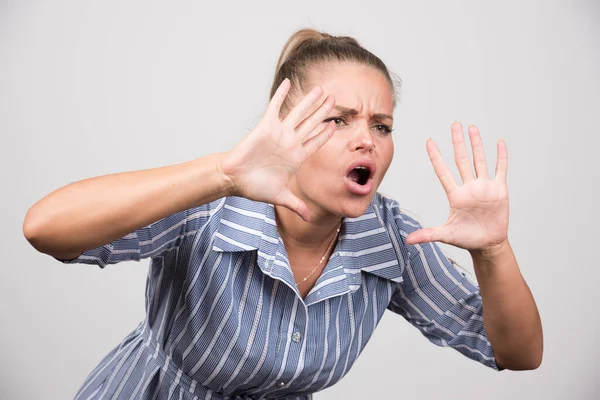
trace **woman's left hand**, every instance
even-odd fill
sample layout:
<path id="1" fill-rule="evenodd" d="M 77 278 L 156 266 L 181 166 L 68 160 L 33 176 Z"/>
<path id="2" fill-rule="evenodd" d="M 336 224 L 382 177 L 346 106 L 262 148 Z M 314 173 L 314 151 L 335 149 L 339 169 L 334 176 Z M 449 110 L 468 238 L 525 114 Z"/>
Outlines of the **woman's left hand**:
<path id="1" fill-rule="evenodd" d="M 495 178 L 489 178 L 484 150 L 479 131 L 476 127 L 471 125 L 468 129 L 473 153 L 475 172 L 474 176 L 464 139 L 462 125 L 458 122 L 454 122 L 451 128 L 455 159 L 463 184 L 459 186 L 446 165 L 434 141 L 429 139 L 426 145 L 429 156 L 435 171 L 448 197 L 450 208 L 450 214 L 448 220 L 443 226 L 420 229 L 407 236 L 406 241 L 410 244 L 435 241 L 446 243 L 474 252 L 494 250 L 503 246 L 507 241 L 509 214 L 508 192 L 506 178 L 508 161 L 506 143 L 501 139 L 497 144 L 497 160 Z"/>

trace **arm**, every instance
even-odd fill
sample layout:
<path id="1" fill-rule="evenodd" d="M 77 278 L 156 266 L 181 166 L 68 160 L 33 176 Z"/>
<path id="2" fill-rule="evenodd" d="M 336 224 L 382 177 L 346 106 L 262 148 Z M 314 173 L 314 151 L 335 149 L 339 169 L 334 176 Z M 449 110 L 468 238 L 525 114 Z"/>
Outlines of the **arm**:
<path id="1" fill-rule="evenodd" d="M 207 203 L 227 195 L 231 189 L 230 181 L 219 169 L 219 161 L 222 155 L 216 154 L 181 164 L 153 169 L 120 173 L 92 178 L 69 184 L 51 193 L 32 206 L 27 213 L 23 226 L 23 232 L 28 241 L 39 251 L 60 259 L 68 260 L 76 257 L 84 251 L 112 242 L 125 235 L 177 212 Z"/>
<path id="2" fill-rule="evenodd" d="M 439 346 L 452 348 L 469 358 L 496 370 L 505 369 L 498 362 L 484 326 L 482 299 L 479 288 L 448 259 L 436 243 L 426 243 L 411 245 L 405 243 L 406 236 L 421 228 L 419 222 L 398 210 L 395 219 L 399 229 L 402 257 L 405 261 L 402 282 L 398 284 L 387 309 L 402 316 L 425 336 L 430 342 Z"/>
<path id="3" fill-rule="evenodd" d="M 206 204 L 221 197 L 234 195 L 287 207 L 305 219 L 309 219 L 310 211 L 307 205 L 289 190 L 286 184 L 301 164 L 331 138 L 335 130 L 334 122 L 322 123 L 334 106 L 334 99 L 330 96 L 322 98 L 323 90 L 315 87 L 281 121 L 280 110 L 290 88 L 290 82 L 286 78 L 274 95 L 263 118 L 252 132 L 231 151 L 171 166 L 140 171 L 120 173 L 83 180 L 56 190 L 32 206 L 25 217 L 23 232 L 28 241 L 39 251 L 63 260 L 73 259 L 84 251 L 108 244 L 145 226 L 192 207 Z"/>
<path id="4" fill-rule="evenodd" d="M 475 271 L 480 288 L 484 310 L 484 323 L 489 339 L 493 346 L 495 352 L 498 365 L 511 370 L 522 370 L 535 369 L 541 364 L 543 349 L 543 338 L 541 320 L 532 294 L 520 271 L 514 254 L 508 240 L 504 244 L 493 250 L 481 251 L 471 251 Z"/>
<path id="5" fill-rule="evenodd" d="M 508 191 L 506 181 L 508 158 L 506 144 L 502 140 L 497 145 L 498 155 L 495 178 L 489 178 L 485 155 L 479 131 L 476 127 L 470 125 L 469 130 L 474 162 L 475 175 L 468 155 L 460 123 L 452 123 L 452 137 L 455 159 L 463 184 L 459 186 L 445 164 L 433 140 L 427 141 L 427 150 L 435 171 L 448 197 L 451 215 L 443 226 L 417 230 L 406 238 L 407 243 L 412 244 L 437 241 L 453 245 L 468 250 L 473 258 L 475 272 L 479 282 L 482 300 L 484 324 L 498 362 L 503 368 L 519 370 L 536 368 L 541 364 L 543 348 L 543 338 L 541 322 L 533 297 L 521 274 L 507 237 L 509 214 Z"/>

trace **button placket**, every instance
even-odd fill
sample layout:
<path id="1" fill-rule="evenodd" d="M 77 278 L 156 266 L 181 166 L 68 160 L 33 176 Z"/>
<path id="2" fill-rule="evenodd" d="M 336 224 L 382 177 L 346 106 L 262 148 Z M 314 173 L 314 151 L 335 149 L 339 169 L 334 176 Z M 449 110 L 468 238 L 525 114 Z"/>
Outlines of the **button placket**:
<path id="1" fill-rule="evenodd" d="M 308 315 L 306 307 L 296 293 L 287 292 L 291 296 L 295 304 L 290 305 L 294 311 L 291 316 L 292 320 L 292 326 L 280 325 L 279 343 L 280 349 L 278 358 L 286 354 L 293 359 L 306 356 L 302 353 L 303 341 L 305 337 L 306 322 Z M 294 378 L 298 372 L 295 365 L 287 364 L 285 369 L 274 369 L 272 373 L 278 373 L 279 376 L 270 381 L 273 389 L 276 391 L 283 390 L 289 390 L 290 387 L 295 387 L 297 378 Z"/>

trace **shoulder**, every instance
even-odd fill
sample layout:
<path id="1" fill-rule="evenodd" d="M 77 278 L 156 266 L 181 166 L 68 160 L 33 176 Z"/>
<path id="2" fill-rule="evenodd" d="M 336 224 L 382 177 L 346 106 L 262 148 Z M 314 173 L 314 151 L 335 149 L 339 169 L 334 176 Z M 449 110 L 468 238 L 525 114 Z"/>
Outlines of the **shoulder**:
<path id="1" fill-rule="evenodd" d="M 243 226 L 252 225 L 252 220 L 261 220 L 268 219 L 268 205 L 262 203 L 239 197 L 224 197 L 198 207 L 193 208 L 187 211 L 189 215 L 202 215 L 208 218 L 209 222 L 214 228 L 223 223 L 227 225 L 238 225 Z"/>
<path id="2" fill-rule="evenodd" d="M 205 234 L 206 239 L 212 241 L 214 247 L 222 251 L 231 251 L 254 250 L 277 242 L 277 231 L 274 206 L 270 204 L 251 200 L 246 198 L 233 196 L 222 199 L 216 207 L 211 218 L 210 227 Z"/>
<path id="3" fill-rule="evenodd" d="M 182 215 L 185 219 L 185 223 L 194 225 L 199 229 L 206 225 L 210 225 L 214 221 L 219 219 L 226 201 L 226 198 L 224 197 L 202 205 L 196 206 L 172 215 L 167 218 L 173 218 L 178 215 Z"/>

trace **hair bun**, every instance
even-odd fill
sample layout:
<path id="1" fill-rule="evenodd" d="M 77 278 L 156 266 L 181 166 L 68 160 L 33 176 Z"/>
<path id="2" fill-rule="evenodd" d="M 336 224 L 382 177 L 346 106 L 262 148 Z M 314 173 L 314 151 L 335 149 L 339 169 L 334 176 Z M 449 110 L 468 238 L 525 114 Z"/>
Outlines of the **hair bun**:
<path id="1" fill-rule="evenodd" d="M 354 38 L 346 36 L 335 36 L 310 28 L 305 28 L 295 32 L 288 40 L 284 46 L 284 47 L 277 63 L 276 72 L 280 69 L 281 65 L 301 52 L 312 45 L 324 41 L 330 41 L 340 45 L 347 45 L 361 47 L 359 43 Z"/>
<path id="2" fill-rule="evenodd" d="M 389 82 L 392 89 L 394 88 L 394 83 L 391 78 L 388 70 L 383 61 L 361 46 L 357 40 L 348 36 L 336 36 L 310 28 L 305 28 L 297 31 L 289 38 L 285 44 L 278 60 L 271 89 L 270 98 L 272 98 L 277 89 L 285 78 L 289 78 L 292 84 L 291 93 L 296 89 L 304 90 L 304 84 L 310 67 L 321 63 L 334 61 L 343 62 L 353 62 L 372 67 L 381 72 Z M 287 111 L 289 104 L 287 96 L 281 108 L 282 114 Z"/>

